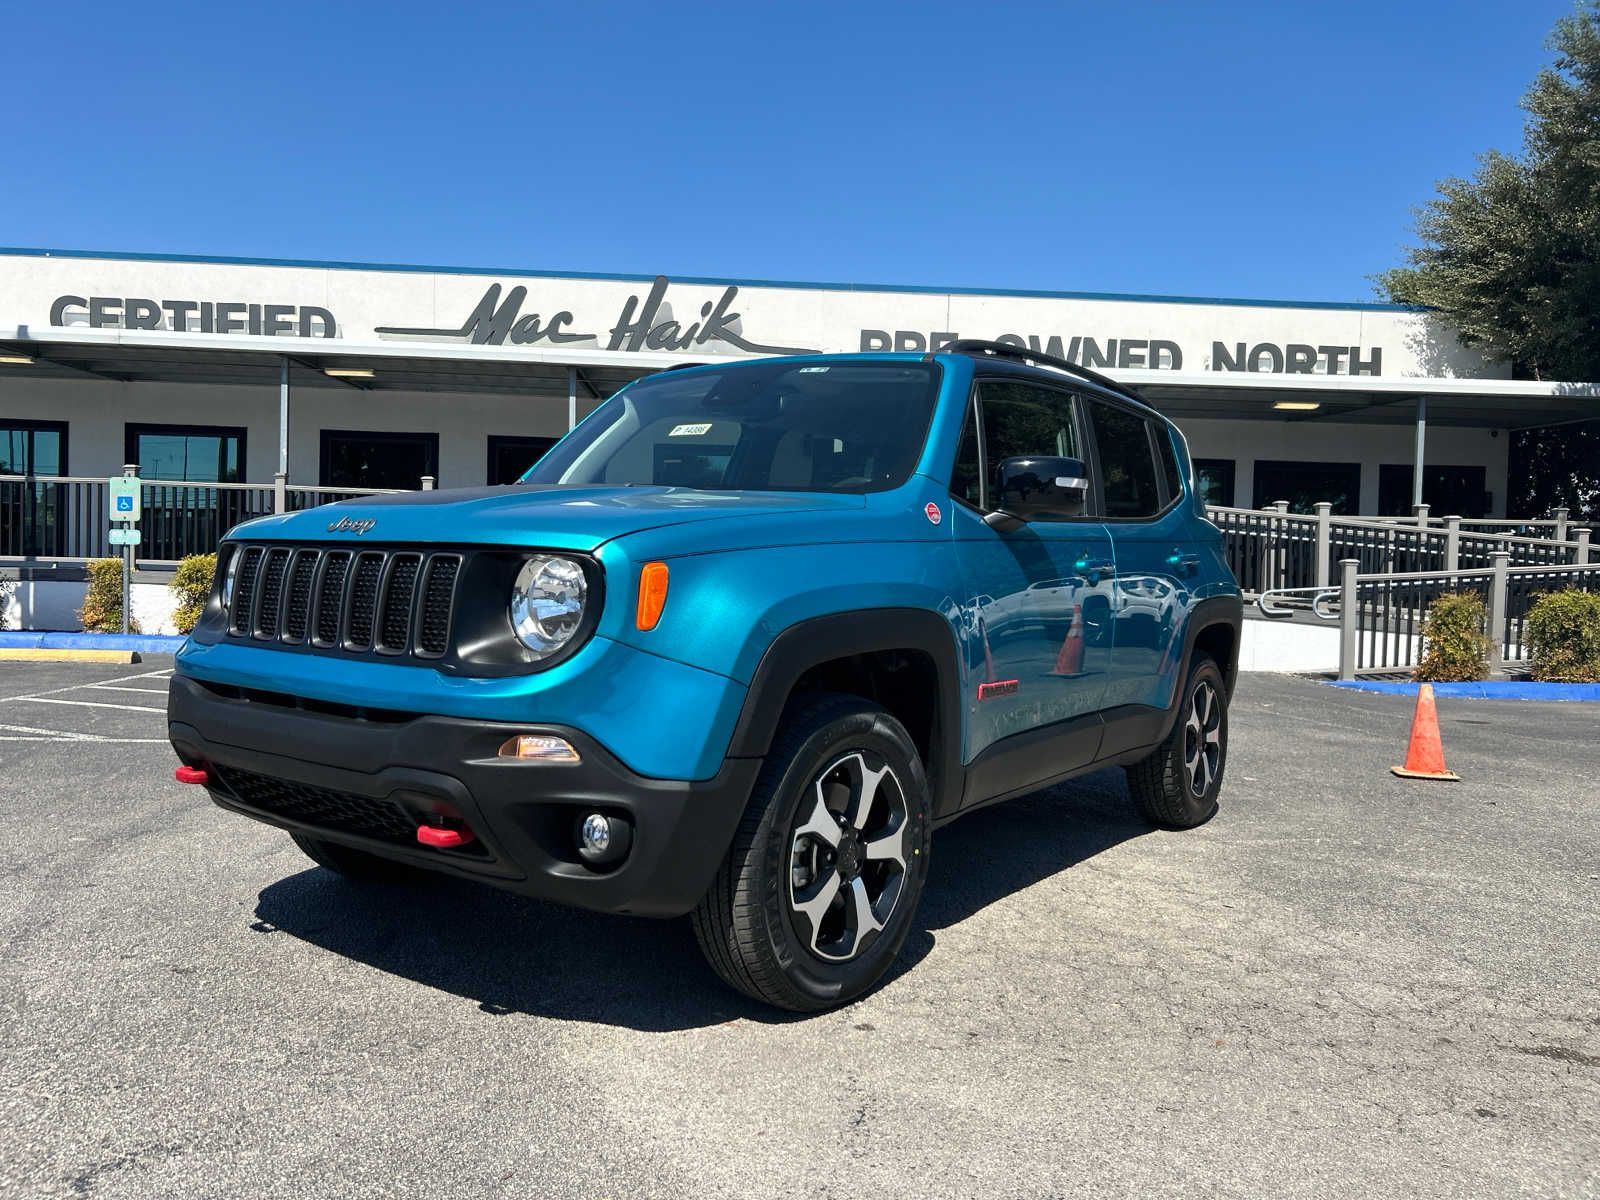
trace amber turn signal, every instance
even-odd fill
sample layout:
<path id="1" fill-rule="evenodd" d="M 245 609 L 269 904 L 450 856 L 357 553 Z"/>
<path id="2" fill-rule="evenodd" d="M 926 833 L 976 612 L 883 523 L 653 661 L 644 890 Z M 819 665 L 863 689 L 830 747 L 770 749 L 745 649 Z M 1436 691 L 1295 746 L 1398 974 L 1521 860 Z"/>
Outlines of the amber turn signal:
<path id="1" fill-rule="evenodd" d="M 637 628 L 642 631 L 652 630 L 657 625 L 665 605 L 668 588 L 668 568 L 666 563 L 657 561 L 645 564 L 641 570 L 636 617 Z"/>

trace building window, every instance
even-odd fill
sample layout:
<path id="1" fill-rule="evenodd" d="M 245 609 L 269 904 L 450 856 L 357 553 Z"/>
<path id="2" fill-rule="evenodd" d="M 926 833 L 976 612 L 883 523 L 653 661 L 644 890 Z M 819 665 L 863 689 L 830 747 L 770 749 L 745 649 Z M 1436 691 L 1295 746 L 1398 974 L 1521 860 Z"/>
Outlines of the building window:
<path id="1" fill-rule="evenodd" d="M 1312 513 L 1317 502 L 1328 501 L 1334 514 L 1354 514 L 1359 511 L 1361 465 L 1357 463 L 1257 460 L 1254 465 L 1253 507 L 1262 508 L 1280 501 L 1287 501 L 1291 512 Z"/>
<path id="2" fill-rule="evenodd" d="M 438 478 L 438 434 L 323 430 L 321 437 L 321 486 L 337 488 L 413 490 L 420 488 L 423 475 Z"/>
<path id="3" fill-rule="evenodd" d="M 29 421 L 0 417 L 0 474 L 62 475 L 67 473 L 66 464 L 67 424 L 63 422 Z"/>
<path id="4" fill-rule="evenodd" d="M 1482 466 L 1429 464 L 1424 467 L 1423 502 L 1430 506 L 1430 516 L 1454 516 L 1481 518 L 1487 516 L 1492 505 L 1486 485 L 1486 468 Z M 1383 515 L 1411 515 L 1413 511 L 1413 487 L 1414 469 L 1411 464 L 1382 464 L 1379 469 L 1379 513 Z"/>
<path id="5" fill-rule="evenodd" d="M 557 439 L 551 438 L 489 435 L 488 440 L 488 456 L 486 482 L 494 486 L 513 484 L 552 447 Z"/>
<path id="6" fill-rule="evenodd" d="M 0 554 L 13 555 L 60 554 L 64 550 L 63 485 L 38 479 L 0 481 Z M 47 477 L 66 474 L 67 424 L 4 418 L 0 420 L 0 475 Z"/>
<path id="7" fill-rule="evenodd" d="M 138 464 L 141 477 L 146 479 L 202 483 L 243 483 L 246 436 L 244 428 L 180 425 L 128 424 L 125 428 L 125 462 Z"/>
<path id="8" fill-rule="evenodd" d="M 1207 506 L 1234 507 L 1236 502 L 1236 462 L 1231 459 L 1195 458 L 1193 464 L 1197 490 Z"/>

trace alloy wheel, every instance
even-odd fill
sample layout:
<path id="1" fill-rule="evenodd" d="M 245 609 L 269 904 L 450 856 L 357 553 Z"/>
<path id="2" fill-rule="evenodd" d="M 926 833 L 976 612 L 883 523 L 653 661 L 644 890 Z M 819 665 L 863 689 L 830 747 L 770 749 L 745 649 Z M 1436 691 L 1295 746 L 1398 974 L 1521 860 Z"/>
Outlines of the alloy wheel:
<path id="1" fill-rule="evenodd" d="M 789 897 L 793 925 L 805 946 L 819 958 L 837 962 L 852 960 L 866 949 L 887 926 L 897 906 L 906 880 L 905 836 L 908 810 L 901 783 L 888 763 L 862 752 L 850 752 L 819 773 L 801 805 L 791 843 Z"/>
<path id="2" fill-rule="evenodd" d="M 1192 692 L 1184 735 L 1184 763 L 1186 779 L 1191 794 L 1198 798 L 1206 796 L 1220 772 L 1222 751 L 1221 738 L 1222 702 L 1210 680 L 1200 679 Z"/>

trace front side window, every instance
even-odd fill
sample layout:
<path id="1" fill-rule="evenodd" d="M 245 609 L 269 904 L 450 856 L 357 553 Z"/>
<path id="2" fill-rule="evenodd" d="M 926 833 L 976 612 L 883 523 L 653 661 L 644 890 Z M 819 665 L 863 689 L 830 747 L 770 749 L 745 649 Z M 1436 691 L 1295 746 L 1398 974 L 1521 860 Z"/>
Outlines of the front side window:
<path id="1" fill-rule="evenodd" d="M 935 364 L 882 362 L 799 362 L 790 360 L 739 364 L 713 370 L 666 372 L 638 381 L 612 397 L 525 475 L 522 482 L 541 484 L 647 485 L 708 490 L 803 491 L 859 493 L 887 490 L 905 482 L 919 459 L 935 403 L 939 377 Z"/>
<path id="2" fill-rule="evenodd" d="M 1110 518 L 1130 519 L 1156 515 L 1162 506 L 1146 419 L 1121 407 L 1096 400 L 1091 406 L 1102 478 L 1105 515 Z"/>
<path id="3" fill-rule="evenodd" d="M 996 490 L 999 464 L 1009 457 L 1081 457 L 1071 394 L 1010 380 L 980 380 L 977 386 L 976 401 L 969 413 L 952 474 L 951 491 L 959 499 L 980 510 L 987 509 Z M 978 421 L 982 427 L 980 463 Z"/>

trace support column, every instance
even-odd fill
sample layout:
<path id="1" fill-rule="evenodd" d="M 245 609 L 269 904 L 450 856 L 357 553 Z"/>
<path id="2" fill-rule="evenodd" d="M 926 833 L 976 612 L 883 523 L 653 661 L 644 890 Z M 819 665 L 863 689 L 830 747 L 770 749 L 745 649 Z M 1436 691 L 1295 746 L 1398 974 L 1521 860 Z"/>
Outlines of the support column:
<path id="1" fill-rule="evenodd" d="M 276 512 L 283 513 L 286 507 L 286 496 L 285 487 L 289 471 L 288 460 L 289 426 L 290 418 L 289 357 L 282 356 L 280 367 L 278 463 L 274 482 Z M 248 475 L 248 464 L 240 464 L 247 479 Z"/>
<path id="2" fill-rule="evenodd" d="M 1331 532 L 1331 502 L 1315 502 L 1314 507 L 1317 521 L 1316 532 L 1316 559 L 1314 569 L 1314 584 L 1318 587 L 1328 587 L 1330 574 Z"/>
<path id="3" fill-rule="evenodd" d="M 1340 612 L 1339 677 L 1342 681 L 1355 679 L 1357 665 L 1357 647 L 1359 634 L 1357 585 L 1356 581 L 1359 561 L 1355 559 L 1342 559 L 1340 563 L 1340 589 L 1341 593 Z"/>
<path id="4" fill-rule="evenodd" d="M 569 431 L 574 428 L 577 422 L 577 370 L 575 366 L 569 366 L 567 370 L 568 380 L 568 420 L 567 427 Z"/>
<path id="5" fill-rule="evenodd" d="M 1412 501 L 1414 511 L 1423 504 L 1423 472 L 1425 461 L 1425 451 L 1427 408 L 1427 397 L 1421 394 L 1417 399 L 1417 408 L 1416 412 Z"/>

